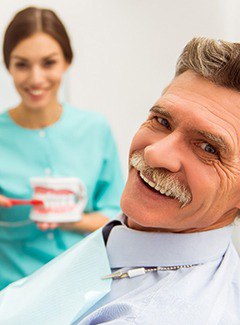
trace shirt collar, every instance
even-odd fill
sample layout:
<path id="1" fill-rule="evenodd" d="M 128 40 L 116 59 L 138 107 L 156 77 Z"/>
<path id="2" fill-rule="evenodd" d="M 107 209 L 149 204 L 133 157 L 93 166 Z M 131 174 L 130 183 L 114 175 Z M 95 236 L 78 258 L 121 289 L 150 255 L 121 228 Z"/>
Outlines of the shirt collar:
<path id="1" fill-rule="evenodd" d="M 151 266 L 169 266 L 195 264 L 201 264 L 221 258 L 224 254 L 231 240 L 231 233 L 232 227 L 230 226 L 214 230 L 201 232 L 183 234 L 175 233 L 143 232 L 131 229 L 126 226 L 122 217 L 121 221 L 114 221 L 106 226 L 103 230 L 104 237 L 107 237 L 106 233 L 110 231 L 106 244 L 107 252 L 111 268 Z"/>

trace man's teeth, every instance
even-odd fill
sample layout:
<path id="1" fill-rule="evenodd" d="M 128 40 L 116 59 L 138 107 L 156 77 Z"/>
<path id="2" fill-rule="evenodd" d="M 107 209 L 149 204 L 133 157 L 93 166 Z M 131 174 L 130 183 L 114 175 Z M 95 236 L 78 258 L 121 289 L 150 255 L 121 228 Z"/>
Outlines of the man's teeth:
<path id="1" fill-rule="evenodd" d="M 165 190 L 163 189 L 159 189 L 159 190 L 161 194 L 165 194 Z"/>
<path id="2" fill-rule="evenodd" d="M 147 178 L 141 173 L 140 172 L 140 177 L 148 184 L 152 187 L 153 187 L 154 189 L 156 184 Z"/>
<path id="3" fill-rule="evenodd" d="M 165 190 L 167 189 L 160 188 L 160 186 L 155 183 L 147 178 L 140 172 L 140 177 L 151 187 L 158 191 L 162 194 L 166 195 L 167 196 L 172 196 L 172 192 L 169 190 Z"/>
<path id="4" fill-rule="evenodd" d="M 35 95 L 41 95 L 43 92 L 43 90 L 30 90 L 30 92 L 29 90 L 30 94 Z"/>

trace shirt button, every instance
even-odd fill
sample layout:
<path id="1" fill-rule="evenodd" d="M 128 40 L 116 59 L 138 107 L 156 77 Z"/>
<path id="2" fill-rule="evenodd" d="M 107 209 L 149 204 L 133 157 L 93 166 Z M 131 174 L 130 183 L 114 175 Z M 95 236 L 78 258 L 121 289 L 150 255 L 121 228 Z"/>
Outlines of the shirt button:
<path id="1" fill-rule="evenodd" d="M 46 176 L 52 175 L 51 174 L 51 169 L 49 168 L 45 168 L 44 172 Z"/>
<path id="2" fill-rule="evenodd" d="M 41 130 L 40 132 L 39 130 L 39 136 L 43 138 L 43 136 L 44 138 L 46 134 L 45 131 Z"/>
<path id="3" fill-rule="evenodd" d="M 53 240 L 54 238 L 54 233 L 53 232 L 49 232 L 48 234 L 47 232 L 47 239 L 49 240 Z"/>

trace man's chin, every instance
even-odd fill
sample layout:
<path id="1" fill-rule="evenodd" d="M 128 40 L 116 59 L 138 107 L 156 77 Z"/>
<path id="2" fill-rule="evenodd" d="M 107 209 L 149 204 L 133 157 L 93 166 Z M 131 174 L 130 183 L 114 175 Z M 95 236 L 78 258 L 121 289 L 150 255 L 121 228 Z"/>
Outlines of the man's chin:
<path id="1" fill-rule="evenodd" d="M 136 222 L 132 219 L 127 216 L 126 217 L 126 225 L 130 228 L 135 230 L 144 231 L 153 231 L 152 229 L 154 228 L 151 228 L 141 225 L 140 224 Z"/>
<path id="2" fill-rule="evenodd" d="M 153 227 L 147 224 L 141 224 L 137 222 L 130 217 L 129 218 L 126 214 L 126 224 L 129 228 L 140 231 L 151 232 L 168 232 L 172 231 L 167 228 L 161 227 Z"/>
<path id="3" fill-rule="evenodd" d="M 158 212 L 158 214 L 154 213 L 151 214 L 149 210 L 144 210 L 144 207 L 138 207 L 131 202 L 130 198 L 126 195 L 125 197 L 123 193 L 121 201 L 121 208 L 123 212 L 123 213 L 126 217 L 125 223 L 129 228 L 141 231 L 148 231 L 155 232 L 162 231 L 159 229 L 167 229 L 164 231 L 168 231 L 167 228 L 169 225 L 169 217 L 165 220 L 163 220 L 165 216 L 160 216 Z"/>

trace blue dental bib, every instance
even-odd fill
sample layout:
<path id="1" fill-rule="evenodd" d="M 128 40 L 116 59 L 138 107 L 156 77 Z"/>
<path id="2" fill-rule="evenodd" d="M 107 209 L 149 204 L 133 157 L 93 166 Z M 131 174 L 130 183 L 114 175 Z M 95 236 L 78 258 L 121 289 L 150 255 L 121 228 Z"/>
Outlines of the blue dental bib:
<path id="1" fill-rule="evenodd" d="M 21 324 L 28 325 L 55 325 L 53 324 L 63 325 L 70 324 L 76 314 L 82 315 L 98 301 L 110 291 L 111 285 L 111 280 L 102 280 L 101 277 L 112 272 L 111 271 L 102 235 L 102 230 L 100 229 L 86 238 L 78 244 L 59 256 L 31 275 L 11 284 L 0 293 L 0 324 L 9 325 Z"/>

